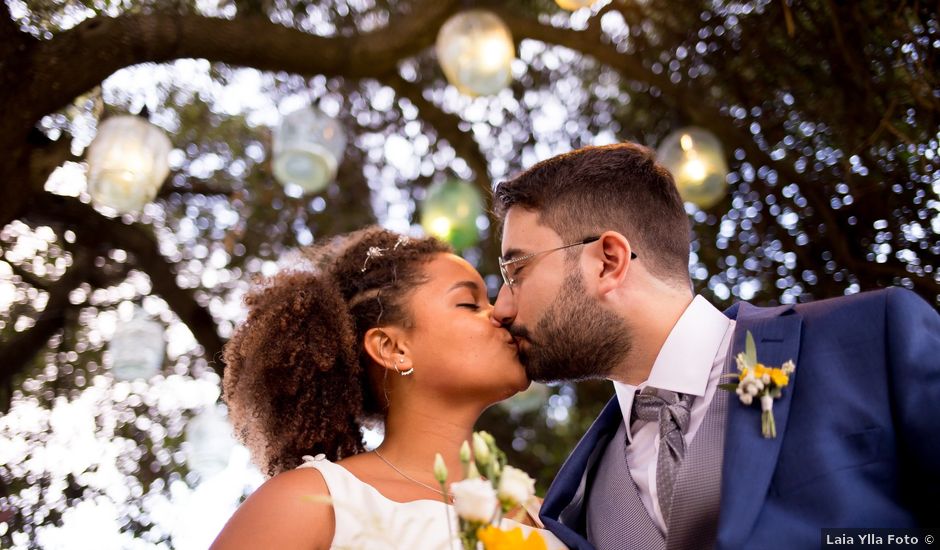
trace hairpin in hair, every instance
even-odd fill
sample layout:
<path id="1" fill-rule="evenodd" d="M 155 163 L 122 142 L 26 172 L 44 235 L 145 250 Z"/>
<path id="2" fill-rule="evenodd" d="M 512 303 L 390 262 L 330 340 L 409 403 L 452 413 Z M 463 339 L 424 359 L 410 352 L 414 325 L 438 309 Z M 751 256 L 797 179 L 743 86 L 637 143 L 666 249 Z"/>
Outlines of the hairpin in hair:
<path id="1" fill-rule="evenodd" d="M 405 235 L 400 235 L 396 243 L 393 248 L 393 250 L 396 250 L 401 246 L 407 245 L 410 241 L 409 237 Z"/>
<path id="2" fill-rule="evenodd" d="M 382 257 L 388 249 L 374 246 L 368 249 L 364 263 L 361 272 L 365 272 L 367 268 L 369 261 L 375 258 Z M 396 250 L 401 246 L 407 245 L 410 241 L 409 237 L 401 234 L 392 248 L 392 250 Z"/>
<path id="3" fill-rule="evenodd" d="M 366 271 L 367 267 L 369 261 L 375 258 L 381 257 L 387 249 L 374 246 L 368 249 L 366 256 L 361 272 Z"/>

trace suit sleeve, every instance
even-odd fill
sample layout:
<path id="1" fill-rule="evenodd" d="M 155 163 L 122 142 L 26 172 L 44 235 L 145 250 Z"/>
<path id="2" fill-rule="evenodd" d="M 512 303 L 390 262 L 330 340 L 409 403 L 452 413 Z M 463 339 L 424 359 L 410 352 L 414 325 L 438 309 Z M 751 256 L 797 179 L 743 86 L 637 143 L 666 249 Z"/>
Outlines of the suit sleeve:
<path id="1" fill-rule="evenodd" d="M 898 441 L 901 463 L 905 465 L 902 475 L 910 476 L 904 483 L 916 493 L 909 495 L 913 502 L 924 502 L 926 496 L 940 494 L 940 430 L 937 423 L 940 418 L 940 316 L 928 303 L 912 292 L 894 287 L 886 292 L 886 349 L 893 404 L 894 420 Z M 921 519 L 926 519 L 927 510 L 920 509 Z"/>

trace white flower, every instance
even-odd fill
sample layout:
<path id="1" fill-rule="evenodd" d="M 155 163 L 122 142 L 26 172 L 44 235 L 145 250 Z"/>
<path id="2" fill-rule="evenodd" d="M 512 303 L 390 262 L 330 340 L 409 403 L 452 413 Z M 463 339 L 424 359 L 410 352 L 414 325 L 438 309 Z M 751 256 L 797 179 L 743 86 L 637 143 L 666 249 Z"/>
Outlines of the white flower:
<path id="1" fill-rule="evenodd" d="M 482 436 L 478 432 L 474 432 L 472 436 L 472 442 L 475 459 L 481 466 L 485 466 L 489 461 L 491 457 L 489 446 Z"/>
<path id="2" fill-rule="evenodd" d="M 471 459 L 471 452 L 470 448 L 469 443 L 465 440 L 460 447 L 459 456 L 460 461 L 464 464 L 468 464 Z"/>
<path id="3" fill-rule="evenodd" d="M 529 500 L 535 493 L 535 481 L 525 472 L 511 466 L 506 466 L 500 479 L 497 493 L 500 501 L 510 506 L 517 506 Z"/>
<path id="4" fill-rule="evenodd" d="M 770 375 L 766 373 L 762 375 L 761 381 L 765 386 L 771 383 L 771 379 Z"/>
<path id="5" fill-rule="evenodd" d="M 757 395 L 758 391 L 759 391 L 756 384 L 749 384 L 747 387 L 746 391 L 748 395 L 752 397 Z"/>
<path id="6" fill-rule="evenodd" d="M 739 371 L 744 371 L 747 367 L 747 363 L 746 358 L 744 353 L 740 353 L 735 357 L 736 361 L 737 367 Z"/>
<path id="7" fill-rule="evenodd" d="M 780 367 L 783 372 L 788 375 L 794 372 L 795 368 L 795 364 L 792 360 L 788 360 Z"/>
<path id="8" fill-rule="evenodd" d="M 446 480 L 448 475 L 448 471 L 442 456 L 440 453 L 436 453 L 434 463 L 433 471 L 435 479 L 440 483 L 444 483 Z"/>
<path id="9" fill-rule="evenodd" d="M 454 506 L 459 517 L 469 521 L 484 523 L 489 523 L 495 516 L 499 503 L 496 492 L 490 482 L 477 478 L 460 481 L 452 484 L 451 491 L 454 496 Z"/>
<path id="10" fill-rule="evenodd" d="M 748 406 L 752 403 L 753 399 L 753 396 L 749 393 L 744 393 L 744 394 L 740 396 L 740 400 L 744 405 L 748 405 Z"/>
<path id="11" fill-rule="evenodd" d="M 467 473 L 466 478 L 470 479 L 471 478 L 481 478 L 481 475 L 477 467 L 475 462 L 470 462 L 467 469 Z"/>

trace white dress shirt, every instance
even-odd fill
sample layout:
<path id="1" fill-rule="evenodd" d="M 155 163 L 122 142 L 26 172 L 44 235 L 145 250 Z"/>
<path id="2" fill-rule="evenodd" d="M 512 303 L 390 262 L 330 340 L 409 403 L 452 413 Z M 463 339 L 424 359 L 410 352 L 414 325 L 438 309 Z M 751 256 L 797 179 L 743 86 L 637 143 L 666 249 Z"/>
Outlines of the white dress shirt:
<path id="1" fill-rule="evenodd" d="M 692 403 L 690 424 L 684 437 L 688 448 L 702 423 L 715 392 L 727 357 L 735 323 L 701 296 L 696 296 L 672 329 L 658 355 L 646 381 L 637 386 L 613 382 L 625 423 L 630 421 L 635 391 L 647 386 L 696 396 Z M 628 465 L 642 501 L 654 522 L 665 535 L 666 527 L 660 507 L 656 484 L 656 470 L 660 441 L 658 422 L 635 420 L 626 431 L 630 443 L 626 451 Z"/>

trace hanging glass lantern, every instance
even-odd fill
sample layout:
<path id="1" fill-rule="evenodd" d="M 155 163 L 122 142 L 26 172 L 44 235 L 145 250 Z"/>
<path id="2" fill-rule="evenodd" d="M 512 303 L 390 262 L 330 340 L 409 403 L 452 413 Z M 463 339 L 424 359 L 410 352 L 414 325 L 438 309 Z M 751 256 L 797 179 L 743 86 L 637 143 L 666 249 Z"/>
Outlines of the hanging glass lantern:
<path id="1" fill-rule="evenodd" d="M 88 164 L 88 191 L 96 205 L 109 207 L 121 213 L 137 212 L 154 199 L 169 173 L 168 156 L 173 146 L 164 132 L 141 116 L 123 115 L 106 119 L 99 126 L 97 135 L 88 148 L 86 156 Z"/>
<path id="2" fill-rule="evenodd" d="M 695 127 L 686 127 L 670 134 L 663 141 L 657 151 L 658 160 L 673 174 L 679 192 L 683 200 L 693 203 L 702 209 L 711 208 L 725 197 L 728 187 L 727 180 L 728 170 L 721 144 L 716 136 L 704 129 Z"/>
<path id="3" fill-rule="evenodd" d="M 513 40 L 509 29 L 499 17 L 491 12 L 483 10 L 470 10 L 453 15 L 441 28 L 437 36 L 436 50 L 440 65 L 448 81 L 462 93 L 472 96 L 490 95 L 496 93 L 508 85 L 512 78 L 511 63 L 515 54 Z"/>
<path id="4" fill-rule="evenodd" d="M 295 184 L 302 188 L 305 193 L 315 193 L 323 190 L 336 176 L 338 167 L 346 149 L 347 139 L 342 127 L 338 122 L 318 109 L 311 107 L 306 107 L 285 115 L 273 135 L 273 174 L 282 185 Z"/>
<path id="5" fill-rule="evenodd" d="M 227 412 L 223 405 L 214 404 L 206 407 L 188 422 L 185 432 L 185 438 L 187 445 L 186 459 L 190 470 L 196 472 L 203 479 L 213 476 L 226 468 L 229 462 L 230 456 L 236 444 L 231 426 L 227 418 Z"/>
<path id="6" fill-rule="evenodd" d="M 128 322 L 118 326 L 109 344 L 109 353 L 111 360 L 111 372 L 116 379 L 128 381 L 138 379 L 149 379 L 159 372 L 163 364 L 165 353 L 164 328 L 162 324 L 148 318 L 142 310 L 136 309 L 132 319 Z"/>
<path id="7" fill-rule="evenodd" d="M 596 0 L 556 0 L 556 4 L 563 9 L 570 11 L 575 11 L 582 8 L 589 7 L 598 1 Z"/>
<path id="8" fill-rule="evenodd" d="M 476 186 L 470 183 L 457 180 L 448 180 L 431 185 L 422 208 L 421 223 L 426 232 L 449 243 L 458 251 L 474 245 L 480 237 L 476 219 L 483 213 L 482 198 Z"/>

